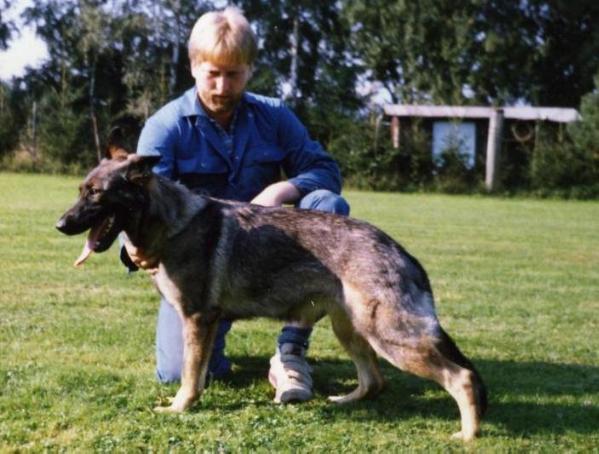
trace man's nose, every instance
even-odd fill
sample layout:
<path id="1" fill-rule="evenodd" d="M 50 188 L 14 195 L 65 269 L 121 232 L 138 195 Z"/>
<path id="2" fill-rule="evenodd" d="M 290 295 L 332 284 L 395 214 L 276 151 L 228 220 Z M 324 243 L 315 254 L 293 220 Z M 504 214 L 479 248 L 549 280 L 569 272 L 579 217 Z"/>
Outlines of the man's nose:
<path id="1" fill-rule="evenodd" d="M 224 76 L 222 76 L 217 79 L 217 83 L 216 88 L 218 93 L 221 94 L 225 94 L 229 92 L 230 90 L 231 83 L 228 77 Z"/>

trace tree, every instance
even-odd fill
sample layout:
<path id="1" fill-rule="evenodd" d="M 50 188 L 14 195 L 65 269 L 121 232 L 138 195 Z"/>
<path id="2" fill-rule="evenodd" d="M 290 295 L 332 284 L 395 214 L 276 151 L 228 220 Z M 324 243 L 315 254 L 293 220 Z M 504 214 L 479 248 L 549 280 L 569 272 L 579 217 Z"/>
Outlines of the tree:
<path id="1" fill-rule="evenodd" d="M 45 116 L 53 103 L 42 102 L 43 98 L 62 91 L 64 84 L 68 82 L 70 91 L 75 96 L 67 103 L 73 114 L 87 118 L 84 124 L 79 124 L 77 132 L 86 138 L 84 147 L 80 148 L 81 162 L 89 161 L 83 154 L 93 152 L 98 160 L 102 156 L 101 138 L 106 137 L 112 121 L 123 115 L 133 115 L 143 120 L 181 90 L 191 85 L 191 77 L 185 54 L 186 34 L 208 3 L 186 0 L 137 1 L 79 0 L 35 0 L 25 12 L 27 22 L 36 26 L 37 33 L 46 41 L 50 58 L 41 68 L 29 71 L 22 80 L 29 88 L 38 101 L 46 107 Z M 52 134 L 49 130 L 46 140 L 51 140 Z M 63 134 L 55 142 L 63 143 Z"/>
<path id="2" fill-rule="evenodd" d="M 110 44 L 112 33 L 110 17 L 105 2 L 94 0 L 68 1 L 44 0 L 34 0 L 33 5 L 24 12 L 27 22 L 36 24 L 36 31 L 46 42 L 50 58 L 42 68 L 30 72 L 39 74 L 44 81 L 45 90 L 40 90 L 40 98 L 44 96 L 47 89 L 49 93 L 63 91 L 65 83 L 73 84 L 68 88 L 72 93 L 76 93 L 80 96 L 70 104 L 75 114 L 85 111 L 89 126 L 87 134 L 97 159 L 101 158 L 102 153 L 100 143 L 99 116 L 106 116 L 106 111 L 99 111 L 99 106 L 103 100 L 105 105 L 110 104 L 110 92 L 121 85 L 119 80 L 114 78 L 107 63 L 112 60 Z M 64 138 L 57 132 L 55 136 L 57 141 L 62 142 Z"/>
<path id="3" fill-rule="evenodd" d="M 576 151 L 577 159 L 581 164 L 579 171 L 575 172 L 576 177 L 579 184 L 595 184 L 596 195 L 599 195 L 599 71 L 594 78 L 595 84 L 594 89 L 582 98 L 580 107 L 581 121 L 573 123 L 569 126 L 569 132 L 572 138 L 573 146 Z"/>
<path id="4" fill-rule="evenodd" d="M 352 43 L 358 54 L 363 70 L 371 81 L 379 81 L 385 87 L 393 102 L 466 102 L 462 89 L 473 62 L 474 30 L 475 6 L 469 0 L 442 1 L 426 0 L 417 2 L 375 0 L 371 1 L 344 1 L 344 13 L 352 26 Z"/>
<path id="5" fill-rule="evenodd" d="M 576 106 L 581 96 L 592 88 L 592 77 L 599 64 L 599 11 L 597 2 L 590 0 L 571 2 L 556 0 L 532 0 L 525 2 L 510 2 L 467 0 L 423 0 L 418 2 L 373 0 L 369 1 L 345 1 L 343 10 L 353 27 L 353 44 L 371 81 L 381 81 L 394 102 L 477 103 L 503 104 L 524 101 L 539 105 Z"/>
<path id="6" fill-rule="evenodd" d="M 141 118 L 145 119 L 156 109 L 193 84 L 187 53 L 187 40 L 193 25 L 199 16 L 211 7 L 211 3 L 205 1 L 162 0 L 152 1 L 126 2 L 120 15 L 115 16 L 122 46 L 123 66 L 123 81 L 127 88 L 127 112 Z"/>
<path id="7" fill-rule="evenodd" d="M 22 113 L 20 111 L 15 92 L 9 84 L 0 81 L 0 157 L 16 148 L 19 138 L 21 128 L 24 122 Z"/>
<path id="8" fill-rule="evenodd" d="M 242 0 L 237 2 L 255 28 L 261 46 L 254 78 L 250 83 L 250 89 L 269 95 L 284 98 L 306 124 L 312 134 L 326 145 L 339 130 L 341 117 L 354 117 L 363 104 L 356 92 L 356 71 L 349 38 L 351 29 L 343 16 L 338 2 L 323 2 L 319 0 L 308 0 L 300 2 L 289 0 Z"/>
<path id="9" fill-rule="evenodd" d="M 592 0 L 567 1 L 563 0 L 531 0 L 526 2 L 487 2 L 480 10 L 478 33 L 483 47 L 479 65 L 473 71 L 471 79 L 481 93 L 487 96 L 511 101 L 522 99 L 534 105 L 577 107 L 581 97 L 593 88 L 593 76 L 599 67 L 599 29 L 596 25 L 599 21 L 599 4 Z"/>
<path id="10" fill-rule="evenodd" d="M 14 30 L 14 23 L 5 19 L 5 14 L 7 10 L 11 7 L 12 2 L 8 0 L 0 0 L 0 50 L 6 49 L 9 41 Z"/>

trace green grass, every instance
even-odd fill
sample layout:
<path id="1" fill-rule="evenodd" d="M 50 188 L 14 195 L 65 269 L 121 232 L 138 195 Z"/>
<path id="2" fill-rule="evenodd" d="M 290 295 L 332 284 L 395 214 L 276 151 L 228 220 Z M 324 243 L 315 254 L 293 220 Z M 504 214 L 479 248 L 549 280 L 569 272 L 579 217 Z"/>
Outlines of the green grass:
<path id="1" fill-rule="evenodd" d="M 273 393 L 265 378 L 280 323 L 262 320 L 236 323 L 228 339 L 228 351 L 236 366 L 230 382 L 213 384 L 193 411 L 179 416 L 153 414 L 152 407 L 175 392 L 176 386 L 160 386 L 155 382 L 153 345 L 157 298 L 148 278 L 140 273 L 128 277 L 117 260 L 116 250 L 92 257 L 81 270 L 71 266 L 83 243 L 83 237 L 65 237 L 54 230 L 54 222 L 76 196 L 77 178 L 0 174 L 0 451 L 136 451 L 286 451 L 333 452 L 463 450 L 463 445 L 448 438 L 459 426 L 457 408 L 450 396 L 435 385 L 384 366 L 388 387 L 377 399 L 339 407 L 326 402 L 326 395 L 350 389 L 356 384 L 353 366 L 334 338 L 326 320 L 316 326 L 310 353 L 316 388 L 316 399 L 303 405 L 277 406 L 271 402 Z M 490 410 L 483 424 L 483 436 L 472 444 L 478 451 L 599 451 L 599 203 L 431 195 L 347 192 L 355 216 L 381 226 L 419 258 L 430 274 L 441 323 L 478 367 L 490 390 Z"/>

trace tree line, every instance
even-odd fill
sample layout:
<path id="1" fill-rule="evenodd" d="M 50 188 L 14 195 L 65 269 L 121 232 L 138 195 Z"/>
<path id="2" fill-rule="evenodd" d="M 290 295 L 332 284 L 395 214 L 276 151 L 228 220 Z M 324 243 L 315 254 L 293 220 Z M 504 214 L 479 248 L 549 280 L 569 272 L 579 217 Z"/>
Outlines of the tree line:
<path id="1" fill-rule="evenodd" d="M 338 159 L 348 180 L 358 186 L 392 189 L 411 189 L 429 186 L 445 174 L 421 163 L 430 159 L 425 131 L 413 129 L 400 152 L 392 149 L 372 96 L 398 103 L 425 103 L 472 105 L 501 105 L 519 103 L 584 108 L 583 124 L 555 134 L 547 146 L 574 154 L 583 167 L 593 169 L 584 184 L 591 185 L 597 177 L 598 141 L 592 130 L 598 130 L 596 78 L 599 72 L 599 5 L 595 0 L 569 2 L 562 0 L 417 0 L 341 0 L 330 2 L 318 0 L 241 0 L 228 2 L 241 8 L 255 28 L 261 48 L 250 90 L 287 100 L 313 133 Z M 224 2 L 176 0 L 33 0 L 23 13 L 22 20 L 33 27 L 48 47 L 49 59 L 39 68 L 28 68 L 23 76 L 0 84 L 0 156 L 4 167 L 12 165 L 25 153 L 30 167 L 48 171 L 79 171 L 92 165 L 102 154 L 106 136 L 113 124 L 127 120 L 142 123 L 151 113 L 192 85 L 185 43 L 194 22 L 204 12 Z M 0 49 L 6 48 L 18 33 L 16 25 L 4 17 L 13 0 L 0 0 Z M 524 187 L 535 187 L 535 167 L 551 166 L 528 159 Z M 557 187 L 570 185 L 568 178 L 558 179 Z"/>

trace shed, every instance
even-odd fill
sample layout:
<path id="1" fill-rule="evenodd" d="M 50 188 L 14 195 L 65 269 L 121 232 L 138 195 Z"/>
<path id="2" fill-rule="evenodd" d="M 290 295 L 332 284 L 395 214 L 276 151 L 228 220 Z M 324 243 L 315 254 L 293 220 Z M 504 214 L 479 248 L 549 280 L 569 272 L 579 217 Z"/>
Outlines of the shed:
<path id="1" fill-rule="evenodd" d="M 399 148 L 400 127 L 402 118 L 423 118 L 443 120 L 469 119 L 476 120 L 476 124 L 480 124 L 481 120 L 487 125 L 486 164 L 485 184 L 488 190 L 492 190 L 496 187 L 497 177 L 496 170 L 503 131 L 504 120 L 514 120 L 526 122 L 537 121 L 546 121 L 562 123 L 569 123 L 579 120 L 580 116 L 576 110 L 571 108 L 541 107 L 520 106 L 516 107 L 453 106 L 414 105 L 396 104 L 389 104 L 384 106 L 384 114 L 391 117 L 391 134 L 393 146 Z"/>

